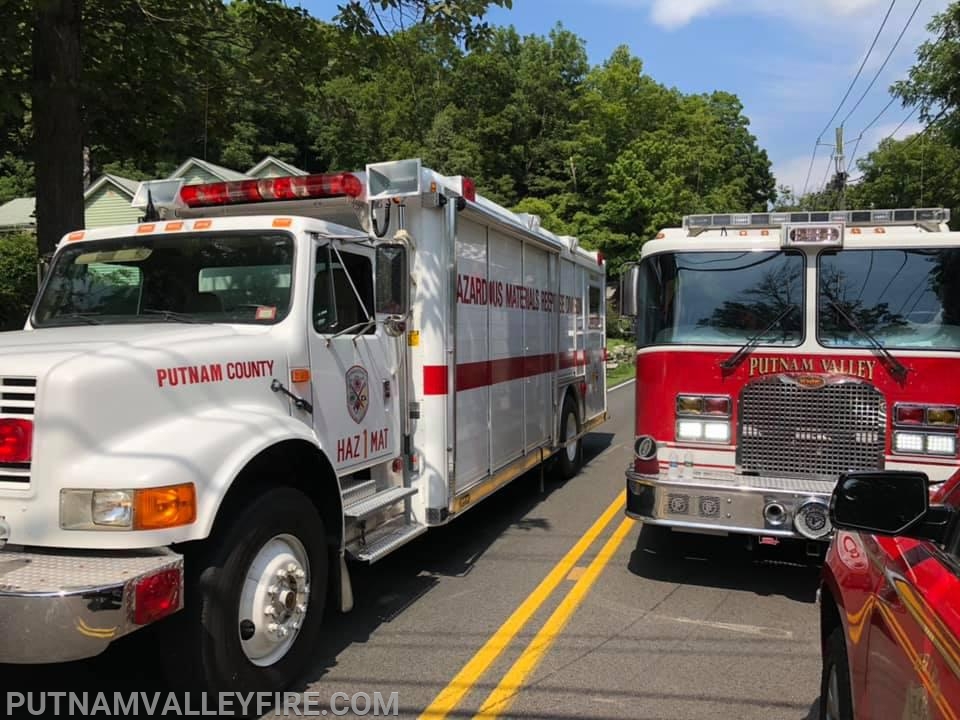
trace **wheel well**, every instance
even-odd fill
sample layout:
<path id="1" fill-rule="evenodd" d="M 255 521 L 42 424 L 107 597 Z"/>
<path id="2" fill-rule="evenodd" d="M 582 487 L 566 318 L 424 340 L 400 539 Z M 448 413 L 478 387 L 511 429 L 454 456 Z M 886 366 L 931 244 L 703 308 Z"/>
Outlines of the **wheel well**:
<path id="1" fill-rule="evenodd" d="M 829 589 L 829 586 L 823 583 L 820 589 L 820 627 L 821 645 L 825 646 L 827 640 L 834 630 L 842 625 L 839 609 L 833 596 Z"/>
<path id="2" fill-rule="evenodd" d="M 332 467 L 326 457 L 314 446 L 304 440 L 287 440 L 267 448 L 252 458 L 234 480 L 218 510 L 211 536 L 216 533 L 220 525 L 229 522 L 237 507 L 265 489 L 282 485 L 299 489 L 311 499 L 323 521 L 331 553 L 338 551 L 342 542 L 343 518 L 339 485 Z"/>

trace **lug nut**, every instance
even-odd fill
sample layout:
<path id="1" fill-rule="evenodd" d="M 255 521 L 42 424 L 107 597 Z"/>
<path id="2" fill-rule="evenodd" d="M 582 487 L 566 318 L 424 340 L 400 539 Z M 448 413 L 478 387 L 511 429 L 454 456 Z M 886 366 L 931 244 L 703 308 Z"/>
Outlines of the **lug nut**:
<path id="1" fill-rule="evenodd" d="M 268 594 L 274 596 L 278 593 L 279 589 L 277 585 L 270 585 L 267 589 Z"/>
<path id="2" fill-rule="evenodd" d="M 304 614 L 305 613 L 307 608 L 306 604 L 301 603 L 296 606 L 296 612 L 300 614 Z"/>
<path id="3" fill-rule="evenodd" d="M 280 626 L 279 627 L 277 623 L 270 623 L 267 627 L 268 632 L 275 633 L 277 632 Z"/>
<path id="4" fill-rule="evenodd" d="M 271 616 L 275 614 L 275 609 L 272 605 L 268 605 L 264 610 L 264 614 L 268 616 Z"/>

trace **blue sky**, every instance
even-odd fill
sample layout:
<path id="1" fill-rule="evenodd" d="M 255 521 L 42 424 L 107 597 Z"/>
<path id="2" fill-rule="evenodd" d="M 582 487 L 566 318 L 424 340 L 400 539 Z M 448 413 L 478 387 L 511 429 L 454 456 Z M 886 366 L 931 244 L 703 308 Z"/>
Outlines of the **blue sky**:
<path id="1" fill-rule="evenodd" d="M 921 0 L 909 26 L 908 21 L 918 2 L 909 0 L 881 0 L 514 0 L 512 11 L 494 9 L 486 18 L 493 24 L 515 26 L 521 34 L 545 35 L 557 22 L 584 39 L 591 64 L 601 64 L 619 44 L 627 45 L 632 53 L 643 60 L 645 71 L 657 81 L 688 93 L 724 90 L 739 95 L 758 141 L 769 154 L 778 183 L 790 185 L 797 191 L 819 189 L 827 175 L 832 147 L 818 147 L 812 173 L 809 167 L 817 138 L 823 132 L 855 76 L 888 11 L 890 15 L 855 86 L 821 141 L 833 145 L 835 137 L 834 127 L 844 120 L 848 163 L 857 137 L 862 136 L 856 155 L 865 155 L 909 117 L 910 111 L 897 101 L 867 129 L 892 98 L 888 91 L 892 82 L 906 76 L 920 43 L 929 37 L 927 23 L 950 4 L 949 0 Z M 287 0 L 288 4 L 300 4 L 319 19 L 330 20 L 337 12 L 337 0 Z M 921 128 L 915 115 L 905 122 L 896 137 L 902 137 Z"/>

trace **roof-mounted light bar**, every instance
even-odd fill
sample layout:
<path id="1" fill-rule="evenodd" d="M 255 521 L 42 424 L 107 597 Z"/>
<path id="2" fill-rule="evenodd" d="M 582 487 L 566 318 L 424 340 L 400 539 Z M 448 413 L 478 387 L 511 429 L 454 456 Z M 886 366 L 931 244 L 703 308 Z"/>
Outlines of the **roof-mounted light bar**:
<path id="1" fill-rule="evenodd" d="M 930 224 L 946 223 L 950 221 L 950 210 L 945 208 L 926 208 L 918 209 L 854 210 L 844 211 L 778 212 L 734 214 L 693 215 L 683 217 L 683 227 L 693 230 L 703 230 L 713 228 L 741 229 L 760 228 L 773 228 L 789 224 L 828 223 L 842 223 L 848 226 L 884 226 Z"/>
<path id="2" fill-rule="evenodd" d="M 334 173 L 293 176 L 191 185 L 180 188 L 180 200 L 188 207 L 192 208 L 288 200 L 345 197 L 360 197 L 364 191 L 363 183 L 357 175 L 350 173 Z"/>

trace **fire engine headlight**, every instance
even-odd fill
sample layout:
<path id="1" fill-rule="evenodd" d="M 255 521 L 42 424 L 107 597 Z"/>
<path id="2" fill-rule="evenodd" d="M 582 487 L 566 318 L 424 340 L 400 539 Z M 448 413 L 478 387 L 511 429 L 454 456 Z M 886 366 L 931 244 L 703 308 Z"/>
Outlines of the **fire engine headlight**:
<path id="1" fill-rule="evenodd" d="M 929 454 L 952 456 L 956 455 L 956 438 L 952 435 L 926 435 L 926 452 Z"/>
<path id="2" fill-rule="evenodd" d="M 896 452 L 905 453 L 911 452 L 918 453 L 922 453 L 924 448 L 924 435 L 916 433 L 898 432 L 894 434 L 894 448 Z"/>
<path id="3" fill-rule="evenodd" d="M 676 427 L 676 436 L 678 440 L 696 441 L 716 443 L 728 443 L 730 439 L 730 424 L 726 422 L 685 420 L 678 420 Z"/>
<path id="4" fill-rule="evenodd" d="M 196 500 L 195 489 L 192 483 L 181 485 L 140 489 L 61 489 L 60 504 L 60 527 L 65 530 L 138 530 L 161 529 L 190 524 L 196 520 Z"/>

